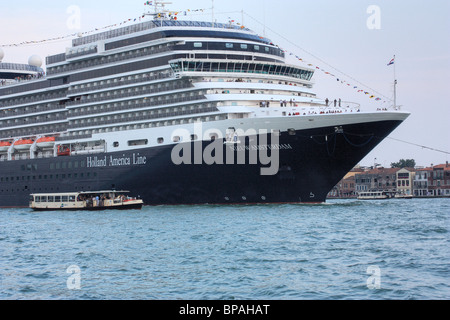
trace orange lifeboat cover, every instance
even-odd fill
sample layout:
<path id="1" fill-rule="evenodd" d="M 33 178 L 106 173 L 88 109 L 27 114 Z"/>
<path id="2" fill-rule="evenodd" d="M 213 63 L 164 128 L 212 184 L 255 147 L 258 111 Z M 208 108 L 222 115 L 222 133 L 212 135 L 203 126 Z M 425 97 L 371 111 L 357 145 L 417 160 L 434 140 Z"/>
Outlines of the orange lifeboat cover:
<path id="1" fill-rule="evenodd" d="M 11 146 L 11 142 L 5 141 L 1 141 L 0 143 L 0 147 L 2 147 Z"/>
<path id="2" fill-rule="evenodd" d="M 38 138 L 37 143 L 51 142 L 55 142 L 55 137 L 43 137 L 39 139 Z"/>
<path id="3" fill-rule="evenodd" d="M 14 145 L 26 145 L 33 144 L 33 140 L 29 139 L 24 139 L 20 140 L 14 143 Z"/>

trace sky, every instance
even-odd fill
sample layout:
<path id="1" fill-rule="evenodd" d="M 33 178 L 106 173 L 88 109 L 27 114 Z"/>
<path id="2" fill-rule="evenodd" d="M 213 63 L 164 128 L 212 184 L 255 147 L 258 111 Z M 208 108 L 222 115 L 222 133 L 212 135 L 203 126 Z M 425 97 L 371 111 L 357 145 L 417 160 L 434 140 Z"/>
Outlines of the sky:
<path id="1" fill-rule="evenodd" d="M 397 92 L 397 102 L 403 110 L 411 112 L 411 116 L 383 142 L 367 157 L 360 164 L 370 166 L 377 163 L 387 167 L 401 159 L 415 159 L 418 166 L 438 165 L 450 160 L 450 100 L 448 94 L 450 87 L 450 1 L 446 0 L 394 0 L 318 0 L 314 1 L 264 0 L 214 0 L 214 20 L 226 23 L 233 20 L 268 38 L 288 52 L 286 62 L 306 66 L 296 56 L 339 77 L 342 83 L 321 71 L 316 72 L 314 90 L 320 98 L 339 99 L 360 103 L 363 110 L 389 106 L 393 97 L 394 67 L 386 65 L 396 55 L 395 72 L 398 81 Z M 64 52 L 70 45 L 70 38 L 38 44 L 10 47 L 5 45 L 56 38 L 76 33 L 90 31 L 137 18 L 149 9 L 142 0 L 85 0 L 25 1 L 2 1 L 0 11 L 0 44 L 5 54 L 3 62 L 27 63 L 29 56 L 36 54 L 44 60 L 46 56 Z M 182 19 L 212 21 L 212 0 L 174 1 L 167 8 L 174 11 L 192 10 L 190 14 Z M 383 98 L 378 102 L 356 91 L 361 88 Z M 207 9 L 202 13 L 193 11 L 197 9 Z"/>

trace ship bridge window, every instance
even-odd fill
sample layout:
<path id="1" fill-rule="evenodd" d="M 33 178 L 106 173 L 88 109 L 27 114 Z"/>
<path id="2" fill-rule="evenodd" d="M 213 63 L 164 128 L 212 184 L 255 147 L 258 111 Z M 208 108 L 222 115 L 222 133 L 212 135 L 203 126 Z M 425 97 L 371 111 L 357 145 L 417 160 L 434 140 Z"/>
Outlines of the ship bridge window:
<path id="1" fill-rule="evenodd" d="M 234 47 L 233 43 L 226 43 L 225 46 L 226 48 L 230 49 Z"/>
<path id="2" fill-rule="evenodd" d="M 203 43 L 199 42 L 195 42 L 194 45 L 195 48 L 202 48 L 203 47 Z"/>

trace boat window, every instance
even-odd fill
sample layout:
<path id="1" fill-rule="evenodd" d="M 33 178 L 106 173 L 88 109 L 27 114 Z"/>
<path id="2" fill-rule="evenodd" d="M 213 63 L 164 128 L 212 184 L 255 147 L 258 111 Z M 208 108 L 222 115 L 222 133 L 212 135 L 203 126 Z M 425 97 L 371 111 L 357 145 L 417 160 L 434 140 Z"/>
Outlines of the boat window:
<path id="1" fill-rule="evenodd" d="M 294 136 L 296 135 L 296 130 L 294 129 L 288 129 L 288 131 L 289 135 Z"/>
<path id="2" fill-rule="evenodd" d="M 194 47 L 196 48 L 200 48 L 203 47 L 203 43 L 199 42 L 195 42 L 197 43 L 194 43 Z"/>
<path id="3" fill-rule="evenodd" d="M 233 43 L 226 43 L 225 47 L 226 45 L 226 48 L 228 48 L 230 49 L 234 47 Z"/>
<path id="4" fill-rule="evenodd" d="M 75 197 L 76 196 L 73 195 L 69 196 L 69 202 L 75 202 Z"/>
<path id="5" fill-rule="evenodd" d="M 113 145 L 114 149 L 115 148 L 119 147 L 119 142 L 114 142 Z"/>
<path id="6" fill-rule="evenodd" d="M 61 202 L 61 196 L 55 196 L 55 202 Z"/>
<path id="7" fill-rule="evenodd" d="M 141 140 L 136 140 L 128 141 L 128 146 L 135 146 L 148 145 L 148 139 L 143 139 Z"/>
<path id="8" fill-rule="evenodd" d="M 158 138 L 157 140 L 158 144 L 163 144 L 164 142 L 164 138 Z"/>
<path id="9" fill-rule="evenodd" d="M 47 196 L 41 196 L 40 202 L 47 202 Z"/>
<path id="10" fill-rule="evenodd" d="M 54 196 L 48 196 L 48 202 L 54 202 Z"/>
<path id="11" fill-rule="evenodd" d="M 60 202 L 68 202 L 68 196 L 62 196 L 62 201 Z"/>

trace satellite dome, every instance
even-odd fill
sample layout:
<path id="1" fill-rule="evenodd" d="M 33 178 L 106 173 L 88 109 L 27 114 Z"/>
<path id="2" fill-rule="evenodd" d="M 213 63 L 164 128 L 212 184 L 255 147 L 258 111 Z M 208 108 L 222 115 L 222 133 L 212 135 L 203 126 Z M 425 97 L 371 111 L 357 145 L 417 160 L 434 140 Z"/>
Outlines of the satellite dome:
<path id="1" fill-rule="evenodd" d="M 29 65 L 34 66 L 39 68 L 41 67 L 43 62 L 42 63 L 42 59 L 39 56 L 35 55 L 34 55 L 29 58 L 28 63 Z"/>
<path id="2" fill-rule="evenodd" d="M 0 48 L 0 63 L 4 57 L 4 52 L 2 48 Z"/>

